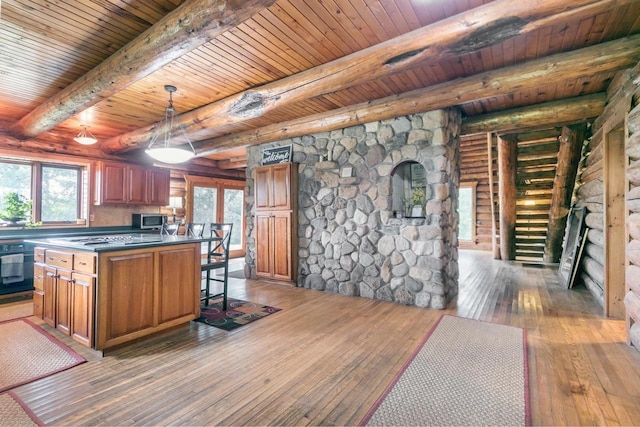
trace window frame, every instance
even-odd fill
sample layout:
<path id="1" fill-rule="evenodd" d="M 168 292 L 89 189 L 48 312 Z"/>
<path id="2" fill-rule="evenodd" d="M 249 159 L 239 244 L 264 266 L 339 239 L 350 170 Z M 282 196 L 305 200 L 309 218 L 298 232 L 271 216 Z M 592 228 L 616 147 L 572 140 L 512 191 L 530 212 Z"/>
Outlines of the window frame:
<path id="1" fill-rule="evenodd" d="M 459 185 L 459 190 L 463 188 L 471 188 L 471 238 L 468 240 L 463 240 L 459 238 L 459 232 L 457 237 L 459 242 L 459 243 L 472 244 L 476 244 L 477 242 L 476 224 L 477 220 L 477 194 L 476 189 L 477 185 L 477 181 L 472 181 L 468 182 L 461 182 Z M 460 215 L 459 210 L 459 202 L 458 205 L 458 215 Z M 459 225 L 457 230 L 459 231 Z"/>
<path id="2" fill-rule="evenodd" d="M 76 219 L 67 221 L 49 221 L 41 223 L 41 227 L 77 226 L 77 218 L 85 218 L 89 208 L 88 203 L 90 196 L 88 193 L 88 183 L 90 168 L 90 162 L 77 162 L 54 158 L 49 159 L 45 158 L 29 157 L 22 155 L 20 157 L 3 151 L 0 154 L 0 163 L 25 165 L 31 167 L 30 199 L 32 200 L 31 218 L 31 222 L 36 223 L 40 222 L 42 218 L 42 194 L 43 184 L 42 179 L 43 175 L 42 171 L 44 167 L 75 170 L 77 171 L 77 182 Z"/>

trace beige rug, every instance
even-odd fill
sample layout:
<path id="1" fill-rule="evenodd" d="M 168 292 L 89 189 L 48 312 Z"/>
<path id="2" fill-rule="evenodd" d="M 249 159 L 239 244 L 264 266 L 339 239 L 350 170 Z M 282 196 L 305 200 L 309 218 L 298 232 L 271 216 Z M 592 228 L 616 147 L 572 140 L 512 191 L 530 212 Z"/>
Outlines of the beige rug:
<path id="1" fill-rule="evenodd" d="M 0 392 L 4 391 L 49 375 L 65 370 L 85 361 L 82 357 L 61 342 L 55 339 L 37 325 L 26 319 L 18 319 L 0 323 L 0 384 Z"/>
<path id="2" fill-rule="evenodd" d="M 491 425 L 496 426 L 521 426 L 530 424 L 525 330 L 518 328 L 444 315 L 416 351 L 412 357 L 362 420 L 360 425 L 447 426 Z"/>
<path id="3" fill-rule="evenodd" d="M 11 392 L 10 392 L 0 394 L 0 426 L 10 426 L 14 427 L 21 426 L 40 426 L 44 424 L 18 396 Z"/>
<path id="4" fill-rule="evenodd" d="M 8 303 L 4 303 L 0 304 L 0 322 L 8 320 L 31 316 L 33 313 L 33 303 L 30 299 L 29 301 L 24 301 Z"/>

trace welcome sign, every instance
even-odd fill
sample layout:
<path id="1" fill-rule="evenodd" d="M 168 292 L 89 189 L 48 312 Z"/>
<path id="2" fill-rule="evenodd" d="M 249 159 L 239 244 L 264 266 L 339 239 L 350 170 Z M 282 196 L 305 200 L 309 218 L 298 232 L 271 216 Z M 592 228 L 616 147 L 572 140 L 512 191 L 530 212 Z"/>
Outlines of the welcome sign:
<path id="1" fill-rule="evenodd" d="M 262 165 L 270 165 L 274 164 L 287 163 L 291 161 L 292 145 L 287 145 L 289 146 L 285 146 L 270 148 L 265 148 L 263 151 L 262 161 Z"/>

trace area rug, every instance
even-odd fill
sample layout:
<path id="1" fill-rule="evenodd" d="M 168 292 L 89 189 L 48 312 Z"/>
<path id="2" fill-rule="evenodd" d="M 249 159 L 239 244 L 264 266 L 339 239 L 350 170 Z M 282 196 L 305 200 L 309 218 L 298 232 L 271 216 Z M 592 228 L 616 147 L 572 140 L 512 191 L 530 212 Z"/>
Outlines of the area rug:
<path id="1" fill-rule="evenodd" d="M 64 344 L 53 337 L 37 325 L 26 319 L 17 319 L 0 323 L 0 380 L 0 392 L 22 385 L 70 368 L 84 362 L 83 358 Z"/>
<path id="2" fill-rule="evenodd" d="M 228 331 L 232 330 L 281 310 L 281 309 L 232 298 L 228 298 L 228 305 L 226 311 L 222 310 L 222 299 L 215 301 L 207 307 L 201 307 L 201 317 L 194 320 Z"/>
<path id="3" fill-rule="evenodd" d="M 45 425 L 17 395 L 10 391 L 5 393 L 0 394 L 0 426 L 10 426 L 14 427 L 19 426 L 43 426 Z"/>
<path id="4" fill-rule="evenodd" d="M 22 302 L 15 302 L 3 304 L 0 304 L 0 322 L 31 316 L 33 313 L 33 301 L 24 301 Z"/>
<path id="5" fill-rule="evenodd" d="M 444 426 L 481 425 L 514 426 L 530 425 L 530 419 L 525 331 L 520 328 L 443 315 L 396 377 L 361 421 L 360 425 Z"/>

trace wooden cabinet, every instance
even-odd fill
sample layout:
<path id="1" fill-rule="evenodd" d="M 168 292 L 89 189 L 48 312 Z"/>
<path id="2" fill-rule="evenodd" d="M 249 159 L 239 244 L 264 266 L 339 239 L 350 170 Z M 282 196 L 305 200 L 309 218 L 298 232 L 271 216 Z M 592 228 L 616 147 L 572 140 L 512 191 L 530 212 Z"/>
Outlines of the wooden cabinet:
<path id="1" fill-rule="evenodd" d="M 256 167 L 255 172 L 255 190 L 256 210 L 288 210 L 292 209 L 292 196 L 297 197 L 297 193 L 292 193 L 292 184 L 297 181 L 297 164 L 288 163 L 273 165 Z"/>
<path id="2" fill-rule="evenodd" d="M 101 253 L 99 257 L 96 317 L 98 327 L 95 348 L 102 349 L 112 347 L 192 320 L 200 315 L 200 243 L 186 243 L 183 245 L 154 247 Z"/>
<path id="3" fill-rule="evenodd" d="M 292 163 L 257 167 L 254 173 L 256 209 L 255 217 L 256 263 L 256 276 L 272 279 L 290 281 L 295 281 L 297 268 L 297 165 Z"/>
<path id="4" fill-rule="evenodd" d="M 99 205 L 151 205 L 164 206 L 168 205 L 170 178 L 169 171 L 165 169 L 151 168 L 139 165 L 110 162 L 97 162 L 96 167 L 95 179 L 96 189 L 96 198 L 95 203 Z"/>
<path id="5" fill-rule="evenodd" d="M 49 325 L 70 336 L 75 340 L 87 346 L 92 346 L 94 337 L 94 305 L 96 257 L 93 253 L 78 251 L 74 252 L 56 249 L 36 248 L 36 259 L 40 259 L 45 262 L 35 262 L 34 267 L 34 316 L 40 317 Z"/>

